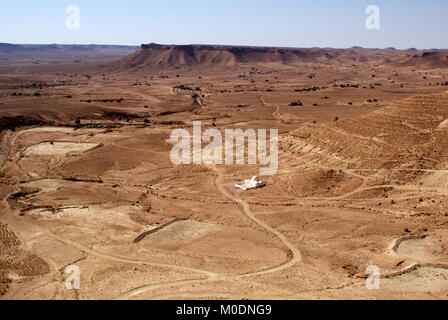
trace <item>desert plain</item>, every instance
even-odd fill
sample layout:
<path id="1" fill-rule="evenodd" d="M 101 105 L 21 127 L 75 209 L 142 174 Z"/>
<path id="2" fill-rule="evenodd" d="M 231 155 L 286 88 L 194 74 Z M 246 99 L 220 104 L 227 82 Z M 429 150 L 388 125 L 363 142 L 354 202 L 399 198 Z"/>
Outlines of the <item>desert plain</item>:
<path id="1" fill-rule="evenodd" d="M 362 49 L 307 49 L 207 46 L 173 46 L 150 44 L 138 48 L 112 47 L 25 48 L 12 45 L 0 45 L 0 299 L 24 299 L 219 299 L 448 299 L 448 51 L 435 50 Z M 193 121 L 201 121 L 203 129 L 279 129 L 279 168 L 274 175 L 260 177 L 267 186 L 246 192 L 235 189 L 234 184 L 258 174 L 261 165 L 175 165 L 171 160 L 170 134 L 177 129 L 192 130 Z M 72 265 L 80 271 L 79 290 L 66 287 Z M 372 288 L 368 285 L 371 267 L 377 267 L 379 286 Z"/>

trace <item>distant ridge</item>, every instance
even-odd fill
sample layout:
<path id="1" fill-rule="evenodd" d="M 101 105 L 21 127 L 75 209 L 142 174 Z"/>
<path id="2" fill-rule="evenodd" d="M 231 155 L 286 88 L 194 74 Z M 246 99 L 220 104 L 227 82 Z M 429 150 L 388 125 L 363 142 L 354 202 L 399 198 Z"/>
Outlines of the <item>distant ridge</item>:
<path id="1" fill-rule="evenodd" d="M 21 50 L 25 50 L 24 48 L 19 45 L 12 44 L 6 43 L 0 43 L 0 52 L 8 52 L 6 53 L 15 52 Z"/>
<path id="2" fill-rule="evenodd" d="M 344 64 L 357 63 L 371 63 L 395 66 L 423 66 L 433 68 L 448 67 L 448 50 L 437 49 L 419 50 L 412 48 L 404 50 L 399 50 L 392 47 L 383 49 L 373 48 L 364 48 L 357 46 L 346 49 L 322 48 L 260 47 L 252 46 L 212 45 L 193 44 L 189 45 L 165 45 L 152 43 L 139 46 L 105 45 L 80 45 L 74 44 L 70 45 L 50 44 L 41 45 L 37 44 L 18 44 L 0 43 L 0 59 L 5 59 L 11 61 L 23 59 L 61 59 L 72 58 L 74 63 L 81 59 L 119 59 L 105 65 L 106 69 L 113 71 L 141 71 L 163 69 L 177 69 L 187 67 L 227 67 L 236 65 L 277 64 L 292 65 L 304 63 Z"/>
<path id="3" fill-rule="evenodd" d="M 103 58 L 115 59 L 117 58 L 128 55 L 138 49 L 138 46 L 99 45 L 75 45 L 77 44 L 70 45 L 48 44 L 18 44 L 0 43 L 0 59 L 4 59 L 10 61 L 14 61 L 30 59 L 48 60 L 57 59 L 55 60 L 74 59 L 72 60 L 90 58 L 88 59 Z"/>
<path id="4" fill-rule="evenodd" d="M 69 45 L 51 44 L 20 44 L 0 43 L 0 52 L 18 52 L 55 51 L 61 51 L 84 50 L 112 49 L 120 49 L 127 48 L 131 50 L 136 50 L 140 47 L 136 46 L 108 45 L 98 45 L 94 44 L 84 45 L 73 44 Z"/>
<path id="5" fill-rule="evenodd" d="M 267 64 L 274 63 L 291 65 L 301 63 L 319 62 L 324 63 L 362 63 L 373 62 L 379 64 L 396 64 L 405 63 L 410 56 L 422 54 L 420 51 L 406 50 L 398 50 L 394 48 L 378 49 L 369 49 L 358 47 L 354 47 L 347 49 L 317 48 L 260 47 L 252 46 L 206 45 L 164 45 L 153 43 L 149 44 L 142 44 L 139 50 L 119 60 L 113 65 L 114 69 L 140 71 L 159 69 L 191 67 L 226 67 L 241 64 Z M 435 62 L 423 55 L 424 60 L 430 64 Z M 438 51 L 439 54 L 445 54 L 445 51 Z M 440 66 L 437 62 L 434 66 Z"/>

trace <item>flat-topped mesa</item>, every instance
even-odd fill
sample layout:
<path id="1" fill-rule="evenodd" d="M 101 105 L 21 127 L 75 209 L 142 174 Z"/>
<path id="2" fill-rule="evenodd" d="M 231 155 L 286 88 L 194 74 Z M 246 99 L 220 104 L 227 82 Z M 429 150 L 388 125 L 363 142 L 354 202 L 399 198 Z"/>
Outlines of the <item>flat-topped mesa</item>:
<path id="1" fill-rule="evenodd" d="M 310 51 L 316 49 L 307 49 L 283 47 L 276 47 L 254 46 L 246 46 L 224 45 L 215 45 L 199 44 L 177 45 L 168 45 L 153 43 L 148 44 L 141 44 L 141 49 L 159 49 L 163 50 L 170 49 L 177 49 L 179 50 L 184 49 L 207 50 L 224 50 L 231 51 L 260 52 L 276 52 L 280 51 L 285 52 L 285 51 L 294 52 Z"/>
<path id="2" fill-rule="evenodd" d="M 152 49 L 150 48 L 163 49 L 169 47 L 168 45 L 164 45 L 153 43 L 149 43 L 151 44 L 141 44 L 141 49 Z"/>
<path id="3" fill-rule="evenodd" d="M 291 64 L 301 62 L 309 62 L 332 58 L 332 54 L 325 53 L 332 50 L 285 48 L 242 46 L 210 45 L 163 45 L 152 43 L 149 44 L 142 44 L 140 50 L 119 61 L 120 69 L 137 69 L 172 68 L 197 66 L 216 67 L 223 67 L 232 66 L 238 64 L 255 64 L 272 63 Z"/>

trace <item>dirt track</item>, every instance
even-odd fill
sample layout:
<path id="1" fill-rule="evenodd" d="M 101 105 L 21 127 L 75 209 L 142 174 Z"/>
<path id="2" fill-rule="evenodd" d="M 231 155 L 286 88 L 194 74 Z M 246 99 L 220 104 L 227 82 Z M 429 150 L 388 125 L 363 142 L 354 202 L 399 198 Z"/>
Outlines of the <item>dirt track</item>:
<path id="1" fill-rule="evenodd" d="M 290 261 L 278 266 L 255 272 L 245 274 L 225 276 L 223 275 L 211 275 L 206 279 L 195 279 L 172 282 L 159 283 L 137 288 L 118 297 L 117 300 L 124 300 L 151 290 L 159 289 L 169 287 L 177 287 L 185 285 L 203 283 L 210 281 L 232 280 L 257 276 L 281 271 L 294 265 L 301 261 L 301 255 L 298 249 L 291 243 L 288 240 L 285 236 L 265 223 L 256 218 L 251 211 L 248 203 L 242 199 L 236 196 L 231 194 L 226 191 L 223 182 L 223 170 L 213 167 L 211 168 L 216 171 L 217 175 L 215 182 L 218 190 L 224 196 L 241 205 L 244 213 L 248 217 L 262 228 L 278 237 L 282 242 L 290 251 L 292 257 Z M 173 296 L 177 297 L 179 296 L 175 295 Z"/>

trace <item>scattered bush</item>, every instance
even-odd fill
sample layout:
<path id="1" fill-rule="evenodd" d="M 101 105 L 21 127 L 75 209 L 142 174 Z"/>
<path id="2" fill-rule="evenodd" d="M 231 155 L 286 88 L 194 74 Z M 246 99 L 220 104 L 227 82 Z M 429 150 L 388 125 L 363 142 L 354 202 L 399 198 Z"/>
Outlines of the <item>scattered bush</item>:
<path id="1" fill-rule="evenodd" d="M 302 102 L 299 100 L 298 101 L 292 102 L 288 105 L 290 106 L 304 106 Z"/>
<path id="2" fill-rule="evenodd" d="M 316 86 L 312 87 L 298 89 L 295 89 L 294 92 L 309 92 L 313 91 L 313 92 L 325 89 L 327 89 L 327 87 L 321 87 Z"/>

